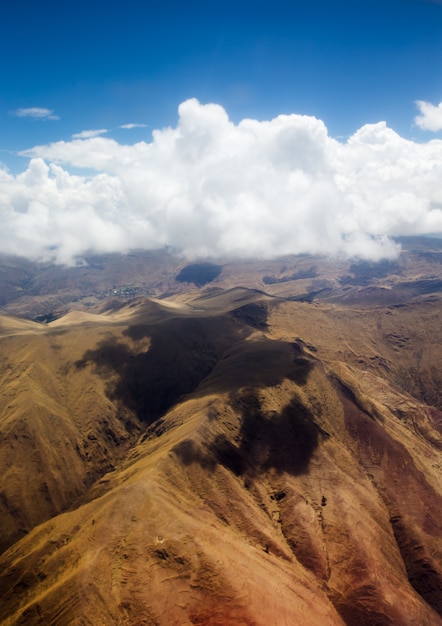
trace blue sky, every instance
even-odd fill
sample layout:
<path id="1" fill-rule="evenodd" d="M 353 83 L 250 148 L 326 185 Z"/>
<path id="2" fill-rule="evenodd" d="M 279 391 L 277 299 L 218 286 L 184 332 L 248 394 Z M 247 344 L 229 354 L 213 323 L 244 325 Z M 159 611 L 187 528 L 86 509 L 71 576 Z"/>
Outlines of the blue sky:
<path id="1" fill-rule="evenodd" d="M 364 124 L 383 120 L 405 137 L 421 136 L 413 123 L 416 99 L 438 104 L 442 99 L 442 3 L 418 0 L 324 1 L 311 2 L 246 0 L 212 3 L 195 0 L 176 2 L 139 0 L 111 3 L 98 0 L 69 3 L 51 0 L 3 2 L 0 32 L 2 58 L 0 104 L 0 147 L 4 150 L 18 151 L 38 143 L 59 140 L 86 129 L 115 128 L 126 123 L 144 123 L 153 128 L 176 124 L 178 104 L 194 96 L 204 103 L 219 102 L 235 122 L 244 117 L 269 119 L 281 113 L 300 113 L 321 117 L 333 136 L 348 136 Z M 51 109 L 60 120 L 40 120 L 13 117 L 11 111 L 34 107 Z M 131 142 L 147 135 L 140 129 L 116 135 Z"/>
<path id="2" fill-rule="evenodd" d="M 0 251 L 70 263 L 88 251 L 113 251 L 169 245 L 182 249 L 189 257 L 314 252 L 371 258 L 394 257 L 399 251 L 390 238 L 403 234 L 442 233 L 442 0 L 297 1 L 227 0 L 216 4 L 194 0 L 178 2 L 80 0 L 76 2 L 21 0 L 2 4 L 0 34 Z"/>

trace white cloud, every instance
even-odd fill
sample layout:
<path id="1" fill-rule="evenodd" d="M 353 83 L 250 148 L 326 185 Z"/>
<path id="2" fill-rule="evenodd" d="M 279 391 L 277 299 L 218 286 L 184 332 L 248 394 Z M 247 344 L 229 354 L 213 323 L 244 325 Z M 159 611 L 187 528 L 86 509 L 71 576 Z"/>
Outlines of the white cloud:
<path id="1" fill-rule="evenodd" d="M 45 108 L 37 107 L 33 107 L 29 108 L 20 108 L 12 112 L 12 114 L 18 117 L 23 117 L 36 119 L 49 120 L 60 120 L 59 116 L 55 115 L 53 110 Z"/>
<path id="2" fill-rule="evenodd" d="M 124 124 L 119 126 L 120 129 L 125 129 L 129 130 L 137 128 L 146 128 L 147 126 L 146 124 L 140 123 L 130 123 L 128 124 Z"/>
<path id="3" fill-rule="evenodd" d="M 425 101 L 417 101 L 416 103 L 420 111 L 420 115 L 416 116 L 415 121 L 416 125 L 420 127 L 421 129 L 436 132 L 442 129 L 442 102 L 437 106 Z"/>
<path id="4" fill-rule="evenodd" d="M 85 130 L 78 133 L 73 134 L 72 137 L 74 139 L 88 139 L 96 137 L 105 134 L 109 132 L 108 129 L 97 129 L 95 130 Z"/>
<path id="5" fill-rule="evenodd" d="M 419 144 L 400 137 L 383 122 L 362 127 L 345 144 L 331 138 L 322 120 L 302 115 L 283 115 L 269 121 L 243 120 L 238 124 L 232 123 L 221 106 L 189 100 L 180 105 L 177 126 L 153 131 L 152 141 L 126 145 L 101 136 L 37 146 L 23 153 L 31 159 L 27 170 L 15 177 L 0 169 L 0 251 L 67 262 L 89 250 L 105 252 L 170 245 L 183 250 L 189 257 L 234 255 L 267 257 L 291 253 L 317 253 L 375 259 L 393 257 L 399 252 L 391 236 L 442 232 L 442 140 Z M 75 176 L 68 171 L 70 166 L 96 170 L 91 177 Z"/>

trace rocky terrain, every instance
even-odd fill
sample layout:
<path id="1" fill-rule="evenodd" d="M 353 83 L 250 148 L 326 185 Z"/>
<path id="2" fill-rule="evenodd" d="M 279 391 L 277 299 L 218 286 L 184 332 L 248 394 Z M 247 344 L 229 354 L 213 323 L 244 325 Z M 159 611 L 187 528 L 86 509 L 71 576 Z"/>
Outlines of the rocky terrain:
<path id="1" fill-rule="evenodd" d="M 0 408 L 0 623 L 6 625 L 260 625 L 434 626 L 442 623 L 442 432 L 440 295 L 442 248 L 437 240 L 407 240 L 399 261 L 374 264 L 306 257 L 254 262 L 189 264 L 168 253 L 132 255 L 123 261 L 109 257 L 75 268 L 26 265 L 22 259 L 5 259 L 1 273 L 0 366 L 2 401 Z"/>
<path id="2" fill-rule="evenodd" d="M 366 306 L 407 303 L 419 296 L 442 293 L 442 239 L 417 237 L 401 239 L 402 255 L 395 261 L 382 261 L 375 263 L 353 260 L 333 260 L 327 257 L 293 256 L 270 260 L 251 261 L 226 259 L 190 262 L 170 250 L 138 251 L 126 254 L 91 255 L 80 259 L 75 267 L 68 267 L 46 263 L 33 263 L 23 258 L 0 256 L 0 312 L 42 322 L 54 320 L 72 310 L 97 311 L 112 298 L 123 301 L 139 297 L 169 298 L 178 294 L 196 293 L 202 287 L 214 287 L 224 289 L 240 286 L 262 290 L 269 294 L 299 300 L 336 302 Z"/>

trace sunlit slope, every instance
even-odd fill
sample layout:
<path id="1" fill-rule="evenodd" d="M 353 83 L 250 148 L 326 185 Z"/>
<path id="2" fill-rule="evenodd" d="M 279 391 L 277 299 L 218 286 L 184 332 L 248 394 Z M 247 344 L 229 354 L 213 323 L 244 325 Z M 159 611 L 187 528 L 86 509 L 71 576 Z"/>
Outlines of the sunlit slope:
<path id="1" fill-rule="evenodd" d="M 14 436 L 17 453 L 3 466 L 16 478 L 1 485 L 10 490 L 1 521 L 10 529 L 17 518 L 30 532 L 6 550 L 0 560 L 1 624 L 124 624 L 279 625 L 442 624 L 441 414 L 407 393 L 397 378 L 433 347 L 432 360 L 439 363 L 436 348 L 439 331 L 435 309 L 427 303 L 413 315 L 405 308 L 378 310 L 378 319 L 361 311 L 281 301 L 253 291 L 233 290 L 210 294 L 173 306 L 142 300 L 96 318 L 66 318 L 37 331 L 33 337 L 18 335 L 1 338 L 1 351 L 14 367 L 1 369 L 12 408 L 3 409 L 1 454 L 6 456 Z M 393 318 L 397 336 L 408 336 L 406 350 L 390 342 Z M 45 480 L 52 499 L 52 509 L 43 509 L 45 494 L 38 490 Z M 426 321 L 426 341 L 419 335 L 416 314 Z M 13 519 L 8 502 L 14 497 L 19 502 Z"/>
<path id="2" fill-rule="evenodd" d="M 2 532 L 1 545 L 5 547 L 28 531 L 35 525 L 66 508 L 99 476 L 113 466 L 134 439 L 140 427 L 133 415 L 120 415 L 117 407 L 106 395 L 106 382 L 94 372 L 79 369 L 75 364 L 89 346 L 97 344 L 107 327 L 107 320 L 94 324 L 79 321 L 75 324 L 66 320 L 65 325 L 53 329 L 36 324 L 11 332 L 11 326 L 3 324 L 0 338 L 2 403 L 0 409 L 0 480 L 2 496 L 0 502 Z"/>
<path id="3" fill-rule="evenodd" d="M 406 304 L 370 308 L 320 304 L 286 302 L 271 310 L 269 322 L 271 337 L 285 339 L 292 337 L 294 331 L 316 350 L 317 356 L 328 363 L 345 364 L 355 370 L 357 376 L 365 379 L 368 373 L 375 374 L 430 405 L 442 409 L 442 352 L 441 323 L 442 297 L 431 296 Z M 403 399 L 404 404 L 409 404 L 409 399 Z"/>
<path id="4" fill-rule="evenodd" d="M 144 427 L 172 405 L 182 393 L 190 392 L 210 371 L 225 348 L 251 330 L 233 319 L 212 314 L 206 315 L 182 305 L 142 300 L 138 303 L 99 315 L 75 311 L 47 325 L 6 317 L 0 319 L 0 377 L 2 388 L 2 404 L 0 408 L 0 476 L 1 494 L 0 505 L 2 528 L 0 545 L 3 549 L 41 522 L 70 506 L 85 489 L 122 457 Z"/>

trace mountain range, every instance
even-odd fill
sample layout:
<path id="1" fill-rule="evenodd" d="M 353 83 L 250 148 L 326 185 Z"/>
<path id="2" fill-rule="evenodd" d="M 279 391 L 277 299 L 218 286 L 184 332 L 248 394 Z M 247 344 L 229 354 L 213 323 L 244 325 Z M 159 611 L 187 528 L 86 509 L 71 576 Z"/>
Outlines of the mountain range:
<path id="1" fill-rule="evenodd" d="M 442 624 L 442 357 L 441 340 L 442 240 L 404 238 L 399 259 L 372 263 L 305 256 L 268 260 L 211 260 L 188 262 L 170 250 L 86 258 L 74 268 L 3 257 L 0 269 L 0 374 L 2 397 L 0 408 L 0 624 L 5 625 L 79 625 L 322 626 L 430 626 Z"/>

